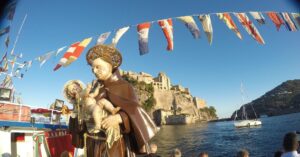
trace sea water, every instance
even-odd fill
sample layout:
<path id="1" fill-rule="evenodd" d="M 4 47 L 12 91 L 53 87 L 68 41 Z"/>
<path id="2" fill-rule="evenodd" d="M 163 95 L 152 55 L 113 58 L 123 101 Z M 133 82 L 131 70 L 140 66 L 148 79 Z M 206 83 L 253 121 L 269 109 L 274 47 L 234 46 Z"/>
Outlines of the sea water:
<path id="1" fill-rule="evenodd" d="M 233 121 L 222 122 L 200 123 L 189 125 L 174 125 L 162 126 L 160 131 L 151 142 L 158 145 L 158 149 L 157 154 L 163 157 L 169 157 L 171 151 L 176 148 L 180 149 L 183 157 L 196 157 L 201 151 L 207 151 L 210 157 L 234 157 L 239 149 L 246 149 L 250 152 L 250 157 L 272 157 L 275 151 L 282 149 L 282 143 L 284 135 L 288 132 L 295 131 L 300 131 L 300 113 L 261 118 L 262 125 L 258 127 L 246 128 L 240 128 L 238 129 L 234 127 Z"/>

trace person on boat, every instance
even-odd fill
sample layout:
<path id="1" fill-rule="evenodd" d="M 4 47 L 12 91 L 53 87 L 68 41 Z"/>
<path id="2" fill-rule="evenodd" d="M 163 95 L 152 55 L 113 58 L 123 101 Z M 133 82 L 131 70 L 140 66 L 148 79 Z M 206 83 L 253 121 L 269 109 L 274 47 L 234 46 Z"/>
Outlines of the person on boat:
<path id="1" fill-rule="evenodd" d="M 87 132 L 86 143 L 86 155 L 90 157 L 106 156 L 121 157 L 132 157 L 136 154 L 150 154 L 150 149 L 148 144 L 149 140 L 159 131 L 152 120 L 140 106 L 132 86 L 120 76 L 118 68 L 122 62 L 122 57 L 119 51 L 113 47 L 105 45 L 96 45 L 89 50 L 86 56 L 88 64 L 90 65 L 98 83 L 99 84 L 103 85 L 103 87 L 99 89 L 100 93 L 104 93 L 104 96 L 102 94 L 94 98 L 98 101 L 100 99 L 105 98 L 112 103 L 115 107 L 119 107 L 120 111 L 113 115 L 110 115 L 102 121 L 102 127 L 105 129 L 118 125 L 121 129 L 122 137 L 113 143 L 112 147 L 108 148 L 104 140 L 106 137 L 104 132 L 94 133 Z M 91 92 L 95 92 L 96 87 L 92 87 Z M 97 83 L 93 84 L 96 86 Z"/>
<path id="2" fill-rule="evenodd" d="M 207 152 L 202 152 L 197 156 L 200 157 L 209 157 Z"/>
<path id="3" fill-rule="evenodd" d="M 274 153 L 274 157 L 281 157 L 281 156 L 283 153 L 283 151 L 279 150 Z"/>
<path id="4" fill-rule="evenodd" d="M 238 151 L 237 156 L 238 157 L 249 157 L 249 152 L 245 149 L 241 149 L 243 150 Z"/>
<path id="5" fill-rule="evenodd" d="M 181 149 L 176 148 L 171 152 L 171 156 L 169 157 L 181 157 L 182 155 L 182 154 L 180 150 Z"/>
<path id="6" fill-rule="evenodd" d="M 299 144 L 297 138 L 297 134 L 294 132 L 290 132 L 286 134 L 285 134 L 283 142 L 284 154 L 283 152 L 282 157 L 300 157 L 300 154 L 298 154 L 297 149 L 299 148 Z"/>

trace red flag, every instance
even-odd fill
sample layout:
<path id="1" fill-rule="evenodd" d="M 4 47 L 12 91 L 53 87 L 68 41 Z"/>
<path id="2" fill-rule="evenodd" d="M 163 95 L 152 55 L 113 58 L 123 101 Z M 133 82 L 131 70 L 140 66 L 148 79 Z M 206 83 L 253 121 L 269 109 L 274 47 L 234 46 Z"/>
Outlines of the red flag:
<path id="1" fill-rule="evenodd" d="M 173 32 L 172 19 L 168 19 L 166 20 L 159 20 L 158 22 L 163 31 L 168 43 L 167 49 L 168 51 L 172 51 L 173 49 Z"/>
<path id="2" fill-rule="evenodd" d="M 284 22 L 276 12 L 268 12 L 267 14 L 272 21 L 275 25 L 277 29 L 278 32 L 280 28 L 282 24 L 283 26 L 284 24 Z"/>
<path id="3" fill-rule="evenodd" d="M 254 25 L 249 19 L 247 15 L 244 13 L 234 13 L 234 14 L 238 19 L 242 25 L 248 33 L 250 35 L 261 44 L 265 44 L 264 40 L 263 39 L 258 31 Z"/>
<path id="4" fill-rule="evenodd" d="M 55 72 L 57 70 L 62 66 L 66 67 L 67 66 L 76 60 L 77 60 L 83 51 L 85 47 L 89 44 L 92 39 L 93 38 L 89 38 L 85 39 L 81 42 L 77 42 L 71 45 L 67 51 L 64 55 L 60 60 L 60 61 L 56 66 L 54 69 Z"/>

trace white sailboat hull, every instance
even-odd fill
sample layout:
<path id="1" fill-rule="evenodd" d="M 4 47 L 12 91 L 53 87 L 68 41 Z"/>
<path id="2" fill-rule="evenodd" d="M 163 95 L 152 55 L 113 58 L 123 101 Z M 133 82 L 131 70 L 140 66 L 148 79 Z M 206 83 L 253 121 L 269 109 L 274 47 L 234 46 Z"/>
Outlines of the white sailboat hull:
<path id="1" fill-rule="evenodd" d="M 240 121 L 235 121 L 234 124 L 236 128 L 245 127 L 257 126 L 262 125 L 262 122 L 259 120 L 238 120 Z"/>

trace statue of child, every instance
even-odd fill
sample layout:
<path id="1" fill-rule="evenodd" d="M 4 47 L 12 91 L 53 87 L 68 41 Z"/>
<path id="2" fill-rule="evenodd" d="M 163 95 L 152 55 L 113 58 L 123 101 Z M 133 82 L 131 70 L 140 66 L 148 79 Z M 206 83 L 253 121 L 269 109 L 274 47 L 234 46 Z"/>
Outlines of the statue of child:
<path id="1" fill-rule="evenodd" d="M 101 93 L 100 94 L 100 90 L 102 86 L 98 85 L 92 93 L 91 90 L 92 85 L 88 84 L 87 88 L 84 89 L 84 85 L 78 86 L 78 82 L 76 81 L 69 81 L 69 85 L 65 85 L 64 92 L 66 96 L 67 94 L 67 99 L 71 102 L 77 102 L 77 106 L 78 106 L 76 110 L 74 105 L 74 108 L 77 114 L 78 115 L 82 115 L 83 118 L 86 123 L 87 129 L 89 133 L 98 133 L 102 130 L 105 132 L 106 136 L 106 141 L 110 149 L 111 145 L 112 147 L 113 142 L 118 140 L 121 137 L 120 130 L 119 126 L 112 127 L 108 128 L 105 130 L 101 127 L 101 123 L 103 119 L 107 117 L 108 115 L 117 113 L 120 109 L 119 107 L 115 108 L 109 101 L 102 96 L 104 96 L 103 92 Z M 100 96 L 104 98 L 99 99 L 101 100 L 96 101 L 95 98 Z M 78 108 L 81 107 L 80 111 Z"/>

